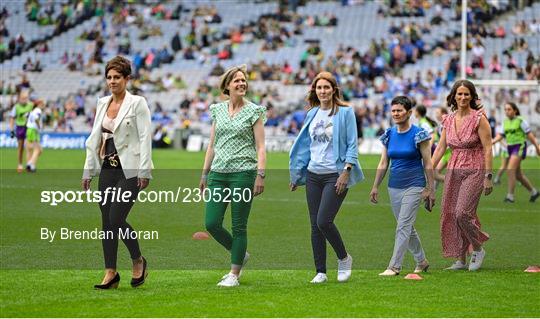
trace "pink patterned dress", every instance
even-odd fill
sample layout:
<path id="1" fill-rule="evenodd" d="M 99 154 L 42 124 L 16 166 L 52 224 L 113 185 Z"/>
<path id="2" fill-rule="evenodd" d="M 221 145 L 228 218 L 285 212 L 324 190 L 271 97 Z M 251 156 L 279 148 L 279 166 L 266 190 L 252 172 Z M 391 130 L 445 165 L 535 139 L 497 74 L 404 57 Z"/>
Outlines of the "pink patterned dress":
<path id="1" fill-rule="evenodd" d="M 489 239 L 488 235 L 480 230 L 481 225 L 477 215 L 477 208 L 483 190 L 484 172 L 484 152 L 478 132 L 480 120 L 485 115 L 483 110 L 471 110 L 471 113 L 462 120 L 462 124 L 459 131 L 456 131 L 455 120 L 455 112 L 443 118 L 442 124 L 445 129 L 447 145 L 452 149 L 452 155 L 448 164 L 447 173 L 445 177 L 444 190 L 442 202 L 441 225 L 441 233 L 443 256 L 457 258 L 471 251 L 473 245 L 480 245 Z"/>

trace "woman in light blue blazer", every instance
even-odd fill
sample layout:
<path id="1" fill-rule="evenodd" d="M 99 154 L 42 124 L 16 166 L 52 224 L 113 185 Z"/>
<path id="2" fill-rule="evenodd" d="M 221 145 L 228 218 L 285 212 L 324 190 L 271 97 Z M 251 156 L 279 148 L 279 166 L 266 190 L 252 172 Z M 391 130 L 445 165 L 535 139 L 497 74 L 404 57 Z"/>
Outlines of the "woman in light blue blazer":
<path id="1" fill-rule="evenodd" d="M 327 281 L 326 268 L 326 240 L 330 243 L 338 258 L 338 272 L 337 281 L 346 282 L 351 277 L 352 258 L 347 252 L 338 230 L 334 222 L 336 216 L 349 188 L 364 178 L 358 159 L 357 138 L 357 130 L 354 109 L 342 101 L 340 90 L 335 79 L 330 72 L 320 72 L 313 81 L 307 99 L 310 107 L 303 126 L 290 151 L 290 190 L 295 191 L 298 186 L 306 185 L 306 195 L 311 224 L 311 239 L 316 270 L 316 276 L 312 279 L 312 283 L 323 283 Z"/>

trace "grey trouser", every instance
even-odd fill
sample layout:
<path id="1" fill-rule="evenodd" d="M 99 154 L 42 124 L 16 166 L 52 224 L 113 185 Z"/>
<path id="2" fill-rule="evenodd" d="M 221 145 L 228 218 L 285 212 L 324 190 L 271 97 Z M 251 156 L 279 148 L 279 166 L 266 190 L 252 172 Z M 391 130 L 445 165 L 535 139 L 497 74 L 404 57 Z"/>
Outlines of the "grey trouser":
<path id="1" fill-rule="evenodd" d="M 395 241 L 393 254 L 388 268 L 392 268 L 400 270 L 402 265 L 405 253 L 407 249 L 412 253 L 417 264 L 425 260 L 425 255 L 420 240 L 419 236 L 414 227 L 414 225 L 419 207 L 422 201 L 421 194 L 424 188 L 422 187 L 411 187 L 406 189 L 388 188 L 393 213 L 396 219 L 397 223 Z"/>

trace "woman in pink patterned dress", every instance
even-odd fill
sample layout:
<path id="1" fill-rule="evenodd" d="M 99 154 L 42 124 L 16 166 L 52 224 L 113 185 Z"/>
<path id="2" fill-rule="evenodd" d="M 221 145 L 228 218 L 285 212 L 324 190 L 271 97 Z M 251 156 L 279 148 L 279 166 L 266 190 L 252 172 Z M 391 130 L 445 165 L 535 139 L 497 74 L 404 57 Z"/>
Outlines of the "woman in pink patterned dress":
<path id="1" fill-rule="evenodd" d="M 452 270 L 467 269 L 466 256 L 472 247 L 471 259 L 468 269 L 474 271 L 480 268 L 485 255 L 482 245 L 489 237 L 480 230 L 481 226 L 477 214 L 477 208 L 482 192 L 489 196 L 492 190 L 492 155 L 490 127 L 484 112 L 477 103 L 478 97 L 474 84 L 467 80 L 457 80 L 446 100 L 453 113 L 443 118 L 443 129 L 439 143 L 433 155 L 433 166 L 436 167 L 448 145 L 452 150 L 452 155 L 448 165 L 448 171 L 445 178 L 441 217 L 441 233 L 443 256 L 457 259 L 453 265 L 445 269 Z"/>

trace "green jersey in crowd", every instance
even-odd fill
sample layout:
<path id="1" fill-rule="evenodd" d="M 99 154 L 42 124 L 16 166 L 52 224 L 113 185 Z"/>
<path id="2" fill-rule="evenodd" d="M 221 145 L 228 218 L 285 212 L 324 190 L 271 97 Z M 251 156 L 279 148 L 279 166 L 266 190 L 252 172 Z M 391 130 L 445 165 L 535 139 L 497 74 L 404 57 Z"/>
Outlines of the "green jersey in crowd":
<path id="1" fill-rule="evenodd" d="M 28 102 L 25 104 L 18 103 L 13 107 L 11 116 L 15 118 L 15 124 L 18 126 L 25 126 L 26 124 L 29 113 L 32 111 L 33 107 L 34 106 L 32 102 Z"/>
<path id="2" fill-rule="evenodd" d="M 504 120 L 503 125 L 503 135 L 505 138 L 508 145 L 512 145 L 521 144 L 525 143 L 527 139 L 526 135 L 531 131 L 529 124 L 520 116 L 517 116 L 512 119 L 508 118 Z"/>

